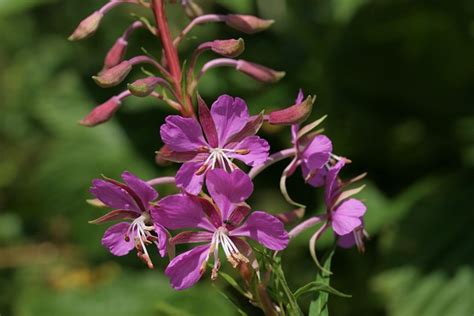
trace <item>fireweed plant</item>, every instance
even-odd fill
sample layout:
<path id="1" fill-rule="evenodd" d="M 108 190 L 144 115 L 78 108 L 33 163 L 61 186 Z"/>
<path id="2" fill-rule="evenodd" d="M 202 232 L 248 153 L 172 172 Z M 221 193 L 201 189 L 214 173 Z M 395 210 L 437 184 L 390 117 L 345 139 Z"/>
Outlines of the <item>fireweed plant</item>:
<path id="1" fill-rule="evenodd" d="M 119 5 L 128 4 L 150 10 L 150 17 L 138 17 L 119 37 L 106 55 L 103 68 L 93 79 L 100 87 L 111 87 L 121 84 L 135 65 L 146 64 L 153 70 L 142 70 L 145 77 L 127 85 L 127 89 L 93 109 L 80 123 L 92 127 L 110 120 L 126 98 L 132 96 L 153 98 L 170 106 L 177 114 L 167 116 L 160 128 L 160 135 L 164 145 L 157 153 L 157 162 L 170 161 L 180 165 L 174 176 L 161 177 L 145 181 L 126 171 L 122 175 L 123 182 L 105 177 L 93 180 L 90 192 L 96 198 L 89 201 L 94 205 L 111 208 L 110 212 L 90 223 L 116 222 L 104 232 L 102 243 L 113 255 L 124 256 L 133 250 L 149 268 L 153 268 L 150 253 L 157 252 L 163 257 L 169 257 L 169 263 L 164 272 L 175 290 L 182 290 L 193 286 L 210 270 L 210 279 L 224 279 L 251 304 L 263 310 L 266 315 L 303 315 L 298 300 L 302 295 L 311 294 L 313 298 L 310 308 L 310 315 L 327 314 L 327 293 L 346 296 L 329 285 L 330 263 L 334 247 L 320 264 L 316 254 L 316 243 L 325 231 L 331 230 L 339 247 L 347 248 L 355 246 L 362 252 L 368 235 L 364 228 L 365 204 L 352 197 L 364 188 L 347 188 L 365 176 L 342 181 L 339 173 L 351 160 L 333 153 L 332 141 L 317 128 L 326 116 L 308 124 L 304 123 L 311 113 L 315 97 L 298 94 L 294 105 L 270 112 L 252 113 L 243 99 L 223 94 L 209 107 L 197 92 L 199 81 L 207 71 L 217 67 L 230 67 L 260 82 L 273 83 L 281 80 L 285 73 L 242 59 L 236 59 L 244 50 L 243 39 L 220 39 L 201 43 L 188 58 L 181 60 L 178 54 L 180 42 L 198 25 L 220 22 L 242 33 L 251 34 L 263 31 L 274 23 L 251 15 L 228 14 L 204 14 L 195 2 L 182 0 L 180 4 L 190 19 L 189 24 L 175 37 L 169 32 L 164 0 L 112 0 L 83 20 L 68 39 L 75 40 L 87 38 L 97 30 L 105 14 Z M 294 291 L 288 287 L 279 254 L 291 244 L 291 239 L 306 230 L 314 232 L 309 242 L 310 253 L 318 268 L 315 280 Z M 290 161 L 281 176 L 280 184 L 281 193 L 290 205 L 288 212 L 273 215 L 261 210 L 255 210 L 245 202 L 254 192 L 253 179 L 268 167 L 282 160 Z M 299 170 L 306 184 L 324 190 L 325 213 L 305 217 L 305 205 L 296 202 L 290 197 L 286 188 L 286 179 Z M 160 59 L 148 54 L 126 58 L 128 39 L 137 29 L 145 29 L 161 42 L 162 50 Z M 272 154 L 270 144 L 257 134 L 263 123 L 288 126 L 292 147 Z M 174 185 L 179 193 L 160 198 L 154 186 Z M 198 68 L 198 59 L 207 50 L 220 56 Z M 237 271 L 232 276 L 221 271 L 223 264 L 229 265 Z M 175 245 L 190 244 L 187 251 L 176 254 Z"/>

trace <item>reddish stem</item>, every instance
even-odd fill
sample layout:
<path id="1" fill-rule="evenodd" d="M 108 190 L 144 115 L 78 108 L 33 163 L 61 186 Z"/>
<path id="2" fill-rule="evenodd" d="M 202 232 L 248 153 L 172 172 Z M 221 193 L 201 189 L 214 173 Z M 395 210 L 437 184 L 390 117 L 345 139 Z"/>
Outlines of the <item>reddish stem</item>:
<path id="1" fill-rule="evenodd" d="M 183 115 L 188 116 L 194 116 L 194 111 L 190 102 L 190 98 L 183 94 L 181 87 L 181 80 L 182 76 L 179 59 L 176 48 L 173 44 L 167 20 L 165 13 L 164 0 L 153 0 L 152 5 L 158 30 L 170 73 L 173 79 L 173 84 L 177 94 L 183 104 Z"/>
<path id="2" fill-rule="evenodd" d="M 164 0 L 153 0 L 153 8 L 157 25 L 158 25 L 158 30 L 160 34 L 161 40 L 165 53 L 170 72 L 175 80 L 175 81 L 179 82 L 181 78 L 181 71 L 176 49 L 175 49 L 171 39 L 169 28 L 167 20 L 165 13 L 164 4 Z"/>

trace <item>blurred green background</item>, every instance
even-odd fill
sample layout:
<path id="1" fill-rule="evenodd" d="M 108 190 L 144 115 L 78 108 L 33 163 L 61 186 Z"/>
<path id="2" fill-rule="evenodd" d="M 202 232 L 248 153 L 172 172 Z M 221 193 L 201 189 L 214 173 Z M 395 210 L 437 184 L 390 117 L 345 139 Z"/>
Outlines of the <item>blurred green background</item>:
<path id="1" fill-rule="evenodd" d="M 278 85 L 260 85 L 229 69 L 217 69 L 207 73 L 198 89 L 209 103 L 222 92 L 245 98 L 252 112 L 291 105 L 299 88 L 318 97 L 312 119 L 329 113 L 325 127 L 335 146 L 335 152 L 354 160 L 345 172 L 346 178 L 368 170 L 367 188 L 361 195 L 369 206 L 366 222 L 371 237 L 365 254 L 339 248 L 333 260 L 333 287 L 353 295 L 352 299 L 330 298 L 330 309 L 333 315 L 465 316 L 474 314 L 474 171 L 474 2 L 470 0 L 442 1 L 372 0 L 196 0 L 209 12 L 232 12 L 249 13 L 277 20 L 269 31 L 252 36 L 242 35 L 219 24 L 198 27 L 181 45 L 185 57 L 203 40 L 243 37 L 247 46 L 243 58 L 288 72 Z M 102 174 L 117 178 L 124 169 L 146 178 L 172 174 L 174 167 L 158 167 L 154 162 L 154 151 L 160 147 L 159 127 L 169 110 L 152 99 L 129 99 L 110 123 L 90 130 L 76 124 L 90 109 L 125 87 L 103 90 L 94 85 L 90 77 L 101 69 L 103 56 L 133 18 L 127 5 L 110 12 L 93 38 L 75 44 L 65 40 L 80 20 L 105 2 L 89 0 L 0 0 L 0 315 L 92 315 L 235 315 L 233 308 L 215 289 L 227 287 L 223 280 L 202 282 L 194 289 L 179 293 L 172 291 L 160 270 L 166 263 L 155 256 L 156 271 L 149 271 L 132 255 L 116 259 L 99 244 L 105 226 L 88 225 L 87 221 L 103 213 L 85 203 L 91 179 Z M 293 289 L 315 278 L 316 269 L 308 254 L 307 235 L 294 240 L 282 259 Z M 273 212 L 289 210 L 278 193 L 277 185 L 283 162 L 258 177 L 251 205 Z M 300 176 L 290 178 L 290 192 L 296 200 L 308 201 L 310 215 L 321 208 L 321 192 L 304 186 Z M 140 53 L 140 46 L 159 53 L 158 41 L 142 30 L 132 35 L 129 56 Z M 289 146 L 288 130 L 266 127 L 261 134 L 272 141 L 274 151 Z M 174 33 L 187 22 L 178 5 L 169 14 Z M 321 256 L 330 247 L 330 237 L 320 243 Z M 249 315 L 259 315 L 258 310 L 248 309 Z M 129 79 L 141 76 L 138 68 Z M 162 195 L 171 192 L 169 188 L 160 188 Z M 307 307 L 310 296 L 301 301 Z"/>

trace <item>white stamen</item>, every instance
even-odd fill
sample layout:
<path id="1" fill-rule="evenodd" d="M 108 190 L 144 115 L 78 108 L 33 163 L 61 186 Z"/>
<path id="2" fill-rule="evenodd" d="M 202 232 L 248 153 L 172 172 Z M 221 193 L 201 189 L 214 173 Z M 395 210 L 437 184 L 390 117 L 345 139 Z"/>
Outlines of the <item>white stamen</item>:
<path id="1" fill-rule="evenodd" d="M 229 149 L 223 148 L 208 148 L 209 152 L 209 155 L 203 163 L 205 170 L 202 170 L 202 172 L 219 167 L 226 171 L 231 172 L 235 169 L 234 165 L 232 161 L 233 159 L 227 156 L 229 154 L 236 153 L 240 150 Z"/>
<path id="2" fill-rule="evenodd" d="M 214 260 L 213 275 L 216 276 L 220 265 L 218 254 L 219 244 L 221 245 L 227 259 L 232 265 L 235 269 L 240 263 L 248 263 L 249 261 L 245 256 L 241 254 L 239 250 L 232 240 L 228 235 L 227 228 L 221 227 L 215 231 L 211 242 L 211 246 L 208 257 L 212 251 L 214 255 Z"/>
<path id="3" fill-rule="evenodd" d="M 144 254 L 147 259 L 149 256 L 146 246 L 146 244 L 156 243 L 157 242 L 148 240 L 157 238 L 151 234 L 155 227 L 146 225 L 145 221 L 149 221 L 149 214 L 144 213 L 134 220 L 131 224 L 128 230 L 126 235 L 130 238 L 132 235 L 135 239 L 135 246 L 138 250 Z M 138 246 L 141 246 L 141 249 L 138 249 Z"/>

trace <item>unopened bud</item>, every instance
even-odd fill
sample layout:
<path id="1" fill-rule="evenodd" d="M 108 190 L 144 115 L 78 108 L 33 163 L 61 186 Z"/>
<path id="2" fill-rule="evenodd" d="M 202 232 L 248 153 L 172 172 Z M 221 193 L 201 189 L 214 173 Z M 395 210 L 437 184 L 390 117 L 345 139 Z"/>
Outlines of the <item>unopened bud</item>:
<path id="1" fill-rule="evenodd" d="M 225 23 L 229 26 L 244 33 L 251 34 L 263 31 L 270 27 L 274 22 L 274 20 L 267 20 L 261 19 L 257 17 L 249 15 L 244 15 L 230 14 L 225 17 Z"/>
<path id="2" fill-rule="evenodd" d="M 103 16 L 103 15 L 100 11 L 96 11 L 82 21 L 81 22 L 75 30 L 69 37 L 68 40 L 72 41 L 84 39 L 92 35 L 97 29 Z"/>
<path id="3" fill-rule="evenodd" d="M 116 86 L 122 82 L 132 69 L 132 66 L 130 62 L 126 60 L 115 66 L 102 72 L 97 76 L 93 76 L 94 81 L 100 86 L 104 88 Z"/>
<path id="4" fill-rule="evenodd" d="M 244 39 L 240 38 L 239 39 L 217 40 L 210 42 L 210 47 L 212 51 L 222 56 L 231 58 L 236 57 L 244 51 L 245 47 Z"/>
<path id="5" fill-rule="evenodd" d="M 88 127 L 92 127 L 100 124 L 109 120 L 118 109 L 121 103 L 118 97 L 114 96 L 109 100 L 93 109 L 84 119 L 79 122 L 80 124 Z"/>
<path id="6" fill-rule="evenodd" d="M 258 81 L 266 83 L 274 83 L 279 81 L 285 76 L 285 72 L 280 71 L 276 71 L 267 67 L 257 64 L 253 63 L 243 60 L 238 60 L 236 67 L 237 70 L 248 75 Z"/>
<path id="7" fill-rule="evenodd" d="M 113 67 L 117 65 L 122 62 L 125 55 L 127 49 L 128 43 L 126 40 L 121 37 L 119 38 L 118 38 L 114 44 L 110 49 L 107 54 L 104 63 L 105 70 Z"/>
<path id="8" fill-rule="evenodd" d="M 276 125 L 290 125 L 302 122 L 306 120 L 311 113 L 314 100 L 310 95 L 304 101 L 300 103 L 281 110 L 274 111 L 269 114 L 269 123 Z"/>
<path id="9" fill-rule="evenodd" d="M 159 83 L 161 79 L 162 78 L 152 77 L 147 77 L 147 78 L 136 80 L 136 81 L 132 83 L 127 85 L 130 92 L 135 96 L 141 97 L 145 97 L 151 94 Z"/>

